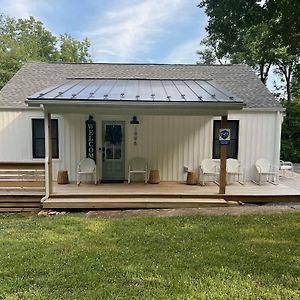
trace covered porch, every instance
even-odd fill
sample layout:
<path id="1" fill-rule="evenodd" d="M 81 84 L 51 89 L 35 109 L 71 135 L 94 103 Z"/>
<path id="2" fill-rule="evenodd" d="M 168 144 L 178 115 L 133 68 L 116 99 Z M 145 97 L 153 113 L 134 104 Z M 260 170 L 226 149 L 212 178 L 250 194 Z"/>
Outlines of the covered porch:
<path id="1" fill-rule="evenodd" d="M 42 91 L 28 98 L 27 102 L 29 106 L 42 106 L 44 113 L 45 135 L 45 169 L 46 191 L 45 202 L 49 198 L 56 198 L 57 187 L 53 185 L 52 179 L 57 175 L 53 173 L 51 118 L 53 114 L 65 115 L 72 114 L 81 114 L 97 116 L 117 116 L 116 120 L 110 119 L 113 124 L 117 119 L 125 124 L 127 116 L 158 116 L 196 118 L 206 116 L 217 116 L 221 118 L 221 128 L 227 128 L 228 111 L 240 111 L 244 105 L 242 101 L 218 87 L 210 80 L 147 80 L 141 79 L 137 80 L 127 79 L 120 80 L 114 79 L 91 79 L 71 79 L 60 85 Z M 227 149 L 226 145 L 220 145 L 220 170 L 218 195 L 226 195 L 226 163 Z M 85 188 L 80 187 L 82 192 L 78 194 L 82 197 L 91 195 L 90 191 L 94 189 L 94 194 L 103 196 L 101 190 L 105 187 L 101 182 L 100 186 Z M 123 156 L 123 176 L 119 176 L 121 180 L 126 180 L 129 148 L 124 150 L 127 157 Z M 105 159 L 103 153 L 97 163 L 100 173 L 97 180 L 103 181 L 103 174 Z M 199 145 L 209 143 L 211 140 L 204 137 L 203 141 L 198 141 Z M 201 151 L 199 146 L 190 153 L 185 153 L 186 156 L 194 155 L 195 151 Z M 180 191 L 176 189 L 172 196 L 180 197 Z M 106 147 L 100 148 L 98 143 L 95 149 L 103 152 Z M 119 195 L 125 192 L 120 184 Z M 166 191 L 175 187 L 164 185 Z M 141 185 L 141 189 L 150 189 L 150 187 Z M 105 134 L 102 122 L 102 139 Z M 116 184 L 111 189 L 118 189 Z M 184 143 L 178 138 L 178 143 Z M 87 151 L 85 157 L 89 157 Z M 178 134 L 174 131 L 173 135 Z M 128 133 L 125 132 L 125 138 Z"/>

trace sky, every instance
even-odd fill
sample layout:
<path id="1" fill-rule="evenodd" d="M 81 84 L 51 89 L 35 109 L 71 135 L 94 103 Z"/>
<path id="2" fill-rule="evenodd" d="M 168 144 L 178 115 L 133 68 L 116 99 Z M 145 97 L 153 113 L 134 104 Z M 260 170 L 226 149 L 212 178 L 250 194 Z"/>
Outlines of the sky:
<path id="1" fill-rule="evenodd" d="M 196 51 L 200 49 L 200 41 L 206 36 L 205 27 L 207 23 L 207 18 L 203 10 L 197 7 L 199 0 L 88 0 L 81 1 L 60 0 L 0 0 L 0 12 L 15 18 L 25 18 L 31 15 L 43 22 L 46 28 L 56 35 L 66 32 L 71 34 L 75 38 L 80 40 L 86 37 L 92 42 L 90 51 L 94 62 L 122 62 L 145 63 L 195 63 L 197 59 Z"/>

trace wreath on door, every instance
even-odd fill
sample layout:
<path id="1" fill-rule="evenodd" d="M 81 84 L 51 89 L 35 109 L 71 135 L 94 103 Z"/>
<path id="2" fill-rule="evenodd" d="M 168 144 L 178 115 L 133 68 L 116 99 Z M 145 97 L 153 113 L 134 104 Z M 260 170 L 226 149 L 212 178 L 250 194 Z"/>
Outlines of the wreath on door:
<path id="1" fill-rule="evenodd" d="M 122 140 L 122 133 L 121 126 L 119 125 L 108 125 L 110 126 L 106 126 L 106 128 L 105 141 L 110 143 L 114 145 L 119 144 L 121 144 Z"/>

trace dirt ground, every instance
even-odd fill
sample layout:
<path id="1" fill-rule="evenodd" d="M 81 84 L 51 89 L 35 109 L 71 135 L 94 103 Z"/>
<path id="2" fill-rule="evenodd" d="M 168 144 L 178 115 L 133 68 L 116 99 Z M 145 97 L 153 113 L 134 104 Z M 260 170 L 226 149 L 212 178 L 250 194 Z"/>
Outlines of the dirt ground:
<path id="1" fill-rule="evenodd" d="M 86 215 L 87 218 L 134 218 L 157 217 L 189 216 L 196 215 L 238 215 L 261 214 L 288 213 L 300 213 L 300 203 L 278 203 L 274 204 L 270 203 L 263 205 L 253 205 L 249 204 L 243 205 L 234 205 L 227 207 L 219 207 L 197 208 L 173 209 L 149 209 L 139 210 L 141 209 L 133 210 L 111 210 L 93 211 L 89 211 Z"/>

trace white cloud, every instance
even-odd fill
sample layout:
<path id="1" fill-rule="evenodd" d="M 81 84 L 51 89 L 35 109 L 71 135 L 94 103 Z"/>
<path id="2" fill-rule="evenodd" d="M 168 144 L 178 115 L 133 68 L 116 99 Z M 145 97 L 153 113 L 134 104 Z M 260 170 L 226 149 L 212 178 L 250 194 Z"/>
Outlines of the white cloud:
<path id="1" fill-rule="evenodd" d="M 173 24 L 174 27 L 178 21 L 188 15 L 183 12 L 187 4 L 186 0 L 144 0 L 140 1 L 114 1 L 111 7 L 103 15 L 98 18 L 102 20 L 91 25 L 92 30 L 83 34 L 89 37 L 92 43 L 92 52 L 94 60 L 109 61 L 123 61 L 138 60 L 137 56 L 147 52 L 163 33 L 166 33 L 166 26 Z"/>
<path id="2" fill-rule="evenodd" d="M 199 37 L 188 41 L 186 41 L 176 47 L 164 58 L 162 62 L 165 63 L 179 63 L 177 64 L 184 63 L 191 63 L 193 64 L 197 62 L 198 56 L 196 52 L 201 49 L 200 48 L 200 43 L 201 37 L 199 34 Z"/>
<path id="3" fill-rule="evenodd" d="M 39 15 L 39 12 L 45 9 L 46 9 L 50 8 L 49 4 L 45 1 L 39 0 L 0 0 L 0 5 L 3 13 L 9 16 L 17 18 L 26 18 L 26 17 Z"/>

